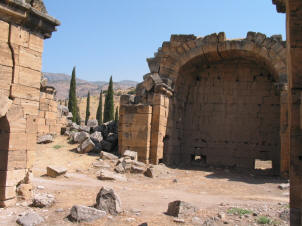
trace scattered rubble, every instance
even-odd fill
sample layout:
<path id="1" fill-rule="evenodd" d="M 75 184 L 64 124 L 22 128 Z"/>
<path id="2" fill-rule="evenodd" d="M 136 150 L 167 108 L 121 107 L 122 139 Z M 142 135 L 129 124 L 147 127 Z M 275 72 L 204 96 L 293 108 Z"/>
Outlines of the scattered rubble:
<path id="1" fill-rule="evenodd" d="M 106 212 L 104 211 L 89 207 L 78 205 L 76 205 L 72 207 L 70 213 L 70 218 L 72 221 L 81 222 L 89 222 L 97 220 L 105 216 L 106 216 Z"/>
<path id="2" fill-rule="evenodd" d="M 94 142 L 92 142 L 90 138 L 87 138 L 86 140 L 81 143 L 77 149 L 78 152 L 81 153 L 87 153 L 93 150 L 95 146 Z"/>
<path id="3" fill-rule="evenodd" d="M 62 175 L 66 174 L 67 170 L 68 169 L 60 167 L 54 166 L 47 166 L 47 175 L 51 177 L 55 178 Z"/>
<path id="4" fill-rule="evenodd" d="M 121 201 L 118 195 L 110 188 L 102 187 L 99 192 L 96 199 L 96 208 L 100 210 L 102 210 L 109 214 L 114 215 L 116 215 L 122 212 L 121 203 Z"/>
<path id="5" fill-rule="evenodd" d="M 130 150 L 126 150 L 122 156 L 124 157 L 128 157 L 132 159 L 130 160 L 134 160 L 137 161 L 138 159 L 138 157 L 137 152 L 132 151 Z"/>

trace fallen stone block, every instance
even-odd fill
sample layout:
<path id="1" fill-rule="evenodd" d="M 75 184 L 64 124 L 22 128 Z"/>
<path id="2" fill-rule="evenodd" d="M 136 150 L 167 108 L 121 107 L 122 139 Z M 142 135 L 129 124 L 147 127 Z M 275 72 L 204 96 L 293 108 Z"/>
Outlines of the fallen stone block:
<path id="1" fill-rule="evenodd" d="M 98 121 L 94 119 L 92 120 L 88 120 L 87 125 L 88 127 L 93 128 L 97 127 L 98 125 Z"/>
<path id="2" fill-rule="evenodd" d="M 88 139 L 86 139 L 83 143 L 82 142 L 79 146 L 77 150 L 79 151 L 77 152 L 83 153 L 87 153 L 93 150 L 95 146 L 95 145 L 91 140 L 89 137 Z"/>
<path id="3" fill-rule="evenodd" d="M 118 157 L 117 156 L 107 152 L 102 151 L 100 154 L 100 158 L 103 160 L 118 160 Z"/>
<path id="4" fill-rule="evenodd" d="M 100 170 L 98 178 L 101 180 L 113 180 L 117 181 L 126 182 L 127 180 L 127 178 L 123 175 L 119 174 L 103 169 L 101 170 Z"/>
<path id="5" fill-rule="evenodd" d="M 52 166 L 48 166 L 47 169 L 47 175 L 51 177 L 55 178 L 62 175 L 66 174 L 67 170 L 68 169 L 60 167 Z"/>
<path id="6" fill-rule="evenodd" d="M 125 157 L 130 157 L 131 159 L 132 160 L 137 161 L 138 157 L 137 152 L 132 151 L 128 150 L 126 150 L 122 156 Z"/>
<path id="7" fill-rule="evenodd" d="M 32 205 L 33 207 L 42 208 L 47 208 L 52 206 L 55 202 L 55 197 L 53 195 L 49 194 L 35 194 L 33 199 L 32 201 Z"/>
<path id="8" fill-rule="evenodd" d="M 73 122 L 71 126 L 70 127 L 71 130 L 75 131 L 79 131 L 80 127 L 80 126 Z"/>
<path id="9" fill-rule="evenodd" d="M 176 200 L 178 201 L 176 201 L 169 203 L 168 207 L 167 214 L 168 215 L 180 218 L 182 218 L 186 216 L 191 215 L 197 212 L 197 208 L 190 204 L 182 201 Z"/>
<path id="10" fill-rule="evenodd" d="M 90 139 L 95 143 L 100 143 L 103 139 L 102 133 L 97 131 L 95 132 L 94 133 L 90 135 Z"/>
<path id="11" fill-rule="evenodd" d="M 84 142 L 85 140 L 89 138 L 89 134 L 87 132 L 83 132 L 83 131 L 81 132 L 77 132 L 74 134 L 73 141 L 76 143 L 80 143 L 80 144 Z"/>
<path id="12" fill-rule="evenodd" d="M 81 222 L 89 222 L 97 220 L 105 216 L 106 216 L 106 212 L 104 211 L 89 207 L 78 205 L 76 205 L 72 207 L 70 213 L 70 217 L 72 221 Z"/>
<path id="13" fill-rule="evenodd" d="M 19 217 L 16 222 L 18 222 L 16 223 L 22 226 L 35 226 L 40 224 L 44 222 L 44 218 L 37 214 L 38 213 L 33 212 L 32 213 L 28 213 L 23 216 Z"/>
<path id="14" fill-rule="evenodd" d="M 40 144 L 46 144 L 50 143 L 54 141 L 54 139 L 52 135 L 48 134 L 48 135 L 39 136 L 37 140 L 37 143 Z"/>
<path id="15" fill-rule="evenodd" d="M 102 210 L 109 214 L 113 215 L 117 215 L 122 212 L 121 203 L 121 201 L 118 195 L 110 188 L 102 187 L 99 192 L 96 199 L 96 208 L 100 210 Z"/>
<path id="16" fill-rule="evenodd" d="M 143 167 L 141 167 L 133 165 L 131 167 L 131 173 L 136 174 L 142 174 L 147 170 Z"/>

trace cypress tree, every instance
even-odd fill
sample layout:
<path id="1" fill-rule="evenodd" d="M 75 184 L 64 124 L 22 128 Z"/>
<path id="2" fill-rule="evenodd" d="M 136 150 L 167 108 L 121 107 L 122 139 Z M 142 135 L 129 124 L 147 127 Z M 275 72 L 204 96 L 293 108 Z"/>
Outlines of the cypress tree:
<path id="1" fill-rule="evenodd" d="M 102 91 L 100 92 L 99 103 L 97 111 L 96 118 L 98 120 L 98 124 L 101 125 L 103 122 L 103 109 L 102 98 L 103 94 L 102 96 Z"/>
<path id="2" fill-rule="evenodd" d="M 116 122 L 116 124 L 119 120 L 119 109 L 120 108 L 116 107 L 115 115 L 115 119 L 114 119 Z"/>
<path id="3" fill-rule="evenodd" d="M 72 73 L 71 81 L 70 82 L 69 97 L 68 106 L 69 112 L 71 112 L 73 116 L 72 121 L 77 123 L 80 124 L 80 122 L 79 109 L 77 105 L 76 88 L 76 69 L 74 66 Z"/>
<path id="4" fill-rule="evenodd" d="M 110 78 L 108 89 L 105 100 L 104 113 L 104 122 L 108 122 L 109 121 L 114 120 L 114 102 L 113 97 L 114 93 L 113 90 L 113 86 L 112 75 Z"/>
<path id="5" fill-rule="evenodd" d="M 87 101 L 86 110 L 85 125 L 87 125 L 88 119 L 89 121 L 90 113 L 90 92 L 88 92 Z"/>

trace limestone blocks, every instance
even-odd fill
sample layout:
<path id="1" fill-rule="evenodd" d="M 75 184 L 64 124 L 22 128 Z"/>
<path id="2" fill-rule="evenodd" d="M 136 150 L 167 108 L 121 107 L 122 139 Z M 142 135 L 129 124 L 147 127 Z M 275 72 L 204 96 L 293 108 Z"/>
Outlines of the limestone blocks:
<path id="1" fill-rule="evenodd" d="M 7 97 L 3 95 L 0 95 L 0 118 L 5 116 L 9 109 L 12 103 L 12 101 Z"/>

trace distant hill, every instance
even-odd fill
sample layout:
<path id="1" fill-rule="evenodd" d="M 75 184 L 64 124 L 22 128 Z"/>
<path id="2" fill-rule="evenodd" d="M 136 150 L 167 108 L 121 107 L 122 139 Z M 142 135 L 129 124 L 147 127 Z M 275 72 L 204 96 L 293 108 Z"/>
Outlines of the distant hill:
<path id="1" fill-rule="evenodd" d="M 48 73 L 46 72 L 42 74 L 48 79 L 48 85 L 51 86 L 55 87 L 57 91 L 57 99 L 61 100 L 63 99 L 67 99 L 68 97 L 69 88 L 71 76 L 66 74 L 54 73 Z M 77 94 L 79 97 L 83 97 L 87 96 L 88 91 L 90 91 L 91 95 L 94 96 L 98 95 L 101 90 L 106 90 L 108 87 L 108 82 L 102 81 L 97 81 L 93 82 L 87 81 L 81 79 L 77 79 Z M 114 82 L 114 88 L 115 92 L 121 92 L 137 86 L 138 82 L 129 80 L 125 80 L 118 82 Z"/>

